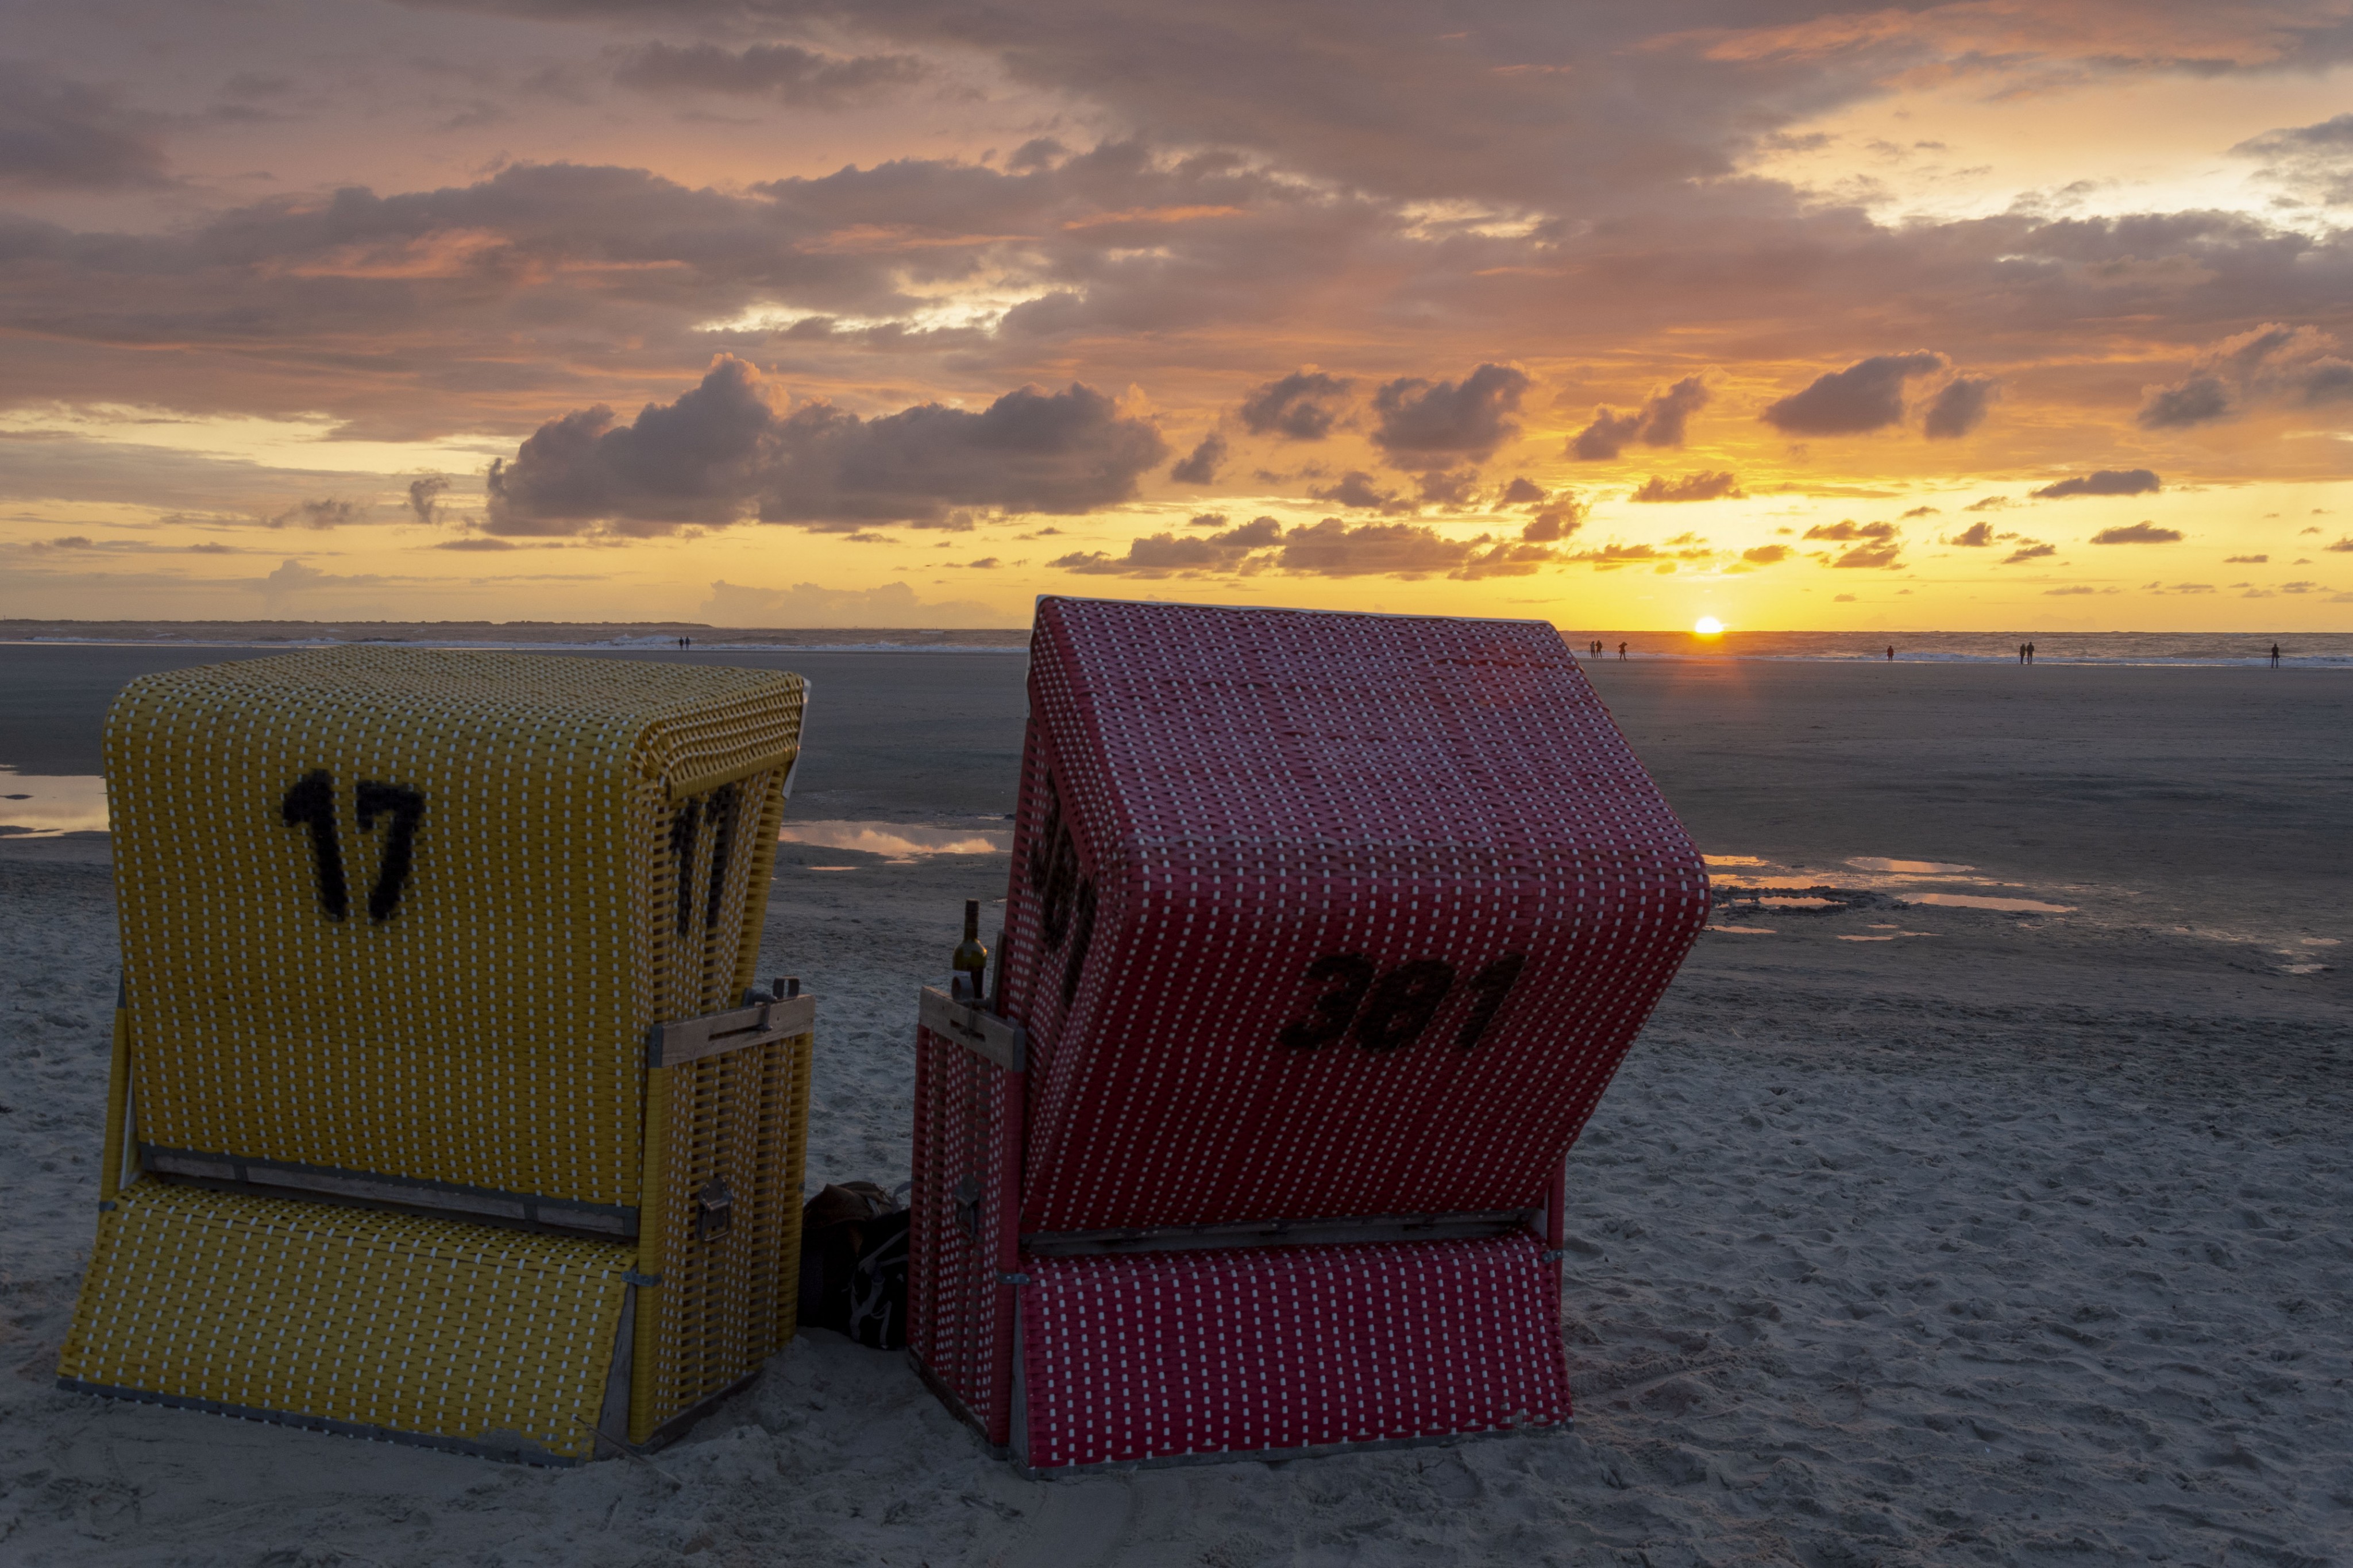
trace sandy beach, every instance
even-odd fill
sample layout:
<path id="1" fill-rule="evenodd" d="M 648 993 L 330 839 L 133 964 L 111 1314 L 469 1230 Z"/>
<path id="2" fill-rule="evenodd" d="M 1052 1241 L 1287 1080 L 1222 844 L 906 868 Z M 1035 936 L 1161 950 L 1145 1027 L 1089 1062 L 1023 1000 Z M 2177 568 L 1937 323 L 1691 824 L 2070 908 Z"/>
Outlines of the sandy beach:
<path id="1" fill-rule="evenodd" d="M 1719 911 L 1571 1158 L 1566 1334 L 1578 1411 L 1573 1431 L 1400 1451 L 1021 1480 L 941 1408 L 899 1357 L 806 1331 L 752 1388 L 653 1458 L 549 1472 L 58 1393 L 52 1372 L 90 1242 L 117 940 L 103 835 L 0 838 L 0 1185 L 15 1201 L 0 1297 L 0 1558 L 37 1564 L 1187 1564 L 2130 1563 L 2315 1564 L 2353 1561 L 2353 1026 L 2346 965 L 2353 804 L 2353 686 L 2340 671 L 1725 662 L 1599 665 L 1592 678 L 1720 875 Z M 810 1179 L 906 1180 L 915 988 L 944 970 L 963 899 L 1001 897 L 1024 666 L 1019 655 L 778 652 L 717 657 L 804 670 L 814 683 L 807 768 L 776 874 L 762 972 L 797 974 L 821 998 Z M 0 647 L 0 761 L 31 775 L 95 773 L 97 710 L 128 675 L 220 651 Z"/>

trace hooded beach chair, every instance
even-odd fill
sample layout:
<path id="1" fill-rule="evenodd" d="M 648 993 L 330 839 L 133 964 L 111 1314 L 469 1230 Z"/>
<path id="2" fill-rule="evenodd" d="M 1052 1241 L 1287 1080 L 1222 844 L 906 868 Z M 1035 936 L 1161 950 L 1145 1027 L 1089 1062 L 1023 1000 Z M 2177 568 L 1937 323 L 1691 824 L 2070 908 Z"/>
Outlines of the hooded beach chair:
<path id="1" fill-rule="evenodd" d="M 1703 862 L 1551 626 L 1540 623 L 1213 608 L 1049 598 L 1039 605 L 1029 678 L 1030 710 L 1003 935 L 987 994 L 927 989 L 918 1037 L 909 1344 L 923 1375 L 949 1405 L 1032 1473 L 1112 1462 L 1304 1452 L 1560 1426 L 1571 1414 L 1558 1321 L 1564 1157 L 1706 916 Z"/>
<path id="2" fill-rule="evenodd" d="M 798 744 L 805 684 L 795 675 L 582 658 L 349 647 L 180 670 L 133 680 L 109 710 L 105 748 L 123 963 L 95 1246 L 58 1371 L 65 1388 L 547 1464 L 663 1440 L 748 1378 L 793 1332 L 812 999 L 750 993 L 777 828 Z"/>

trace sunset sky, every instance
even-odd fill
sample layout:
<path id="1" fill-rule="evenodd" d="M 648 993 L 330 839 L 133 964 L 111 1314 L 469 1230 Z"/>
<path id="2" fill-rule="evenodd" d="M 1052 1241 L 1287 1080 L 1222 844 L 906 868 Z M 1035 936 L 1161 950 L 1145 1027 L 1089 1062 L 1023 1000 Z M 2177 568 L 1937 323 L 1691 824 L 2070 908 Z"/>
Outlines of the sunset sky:
<path id="1" fill-rule="evenodd" d="M 584 0 L 20 0 L 0 39 L 0 616 L 704 621 L 730 626 L 1021 626 L 1038 593 L 1547 617 L 1567 626 L 1813 628 L 2353 630 L 2353 5 L 2043 0 L 1837 8 L 1794 0 L 1480 4 Z"/>

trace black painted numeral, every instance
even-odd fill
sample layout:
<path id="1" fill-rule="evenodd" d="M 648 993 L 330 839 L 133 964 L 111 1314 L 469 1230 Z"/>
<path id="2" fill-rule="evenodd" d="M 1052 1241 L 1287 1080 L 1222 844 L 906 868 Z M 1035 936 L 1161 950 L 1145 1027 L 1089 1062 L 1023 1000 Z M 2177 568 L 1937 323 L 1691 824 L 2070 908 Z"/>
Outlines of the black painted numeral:
<path id="1" fill-rule="evenodd" d="M 1279 1032 L 1279 1043 L 1293 1050 L 1313 1050 L 1345 1035 L 1362 1049 L 1377 1053 L 1400 1049 L 1421 1037 L 1456 993 L 1454 965 L 1437 958 L 1411 961 L 1382 973 L 1371 960 L 1355 952 L 1323 955 L 1309 965 L 1304 978 L 1325 986 L 1306 1017 L 1291 1021 Z M 1484 965 L 1466 984 L 1472 1003 L 1456 1036 L 1456 1045 L 1465 1052 L 1476 1047 L 1500 1012 L 1526 963 L 1526 954 L 1508 953 Z"/>
<path id="2" fill-rule="evenodd" d="M 409 786 L 363 780 L 356 787 L 357 825 L 364 831 L 373 830 L 379 816 L 389 816 L 390 821 L 384 857 L 369 898 L 369 912 L 372 921 L 382 924 L 396 912 L 412 870 L 415 837 L 426 804 L 422 793 Z"/>
<path id="3" fill-rule="evenodd" d="M 1377 965 L 1361 954 L 1345 953 L 1323 956 L 1308 965 L 1306 979 L 1326 983 L 1327 988 L 1316 1001 L 1308 1017 L 1286 1023 L 1278 1038 L 1284 1047 L 1300 1051 L 1312 1050 L 1345 1035 L 1377 976 Z"/>
<path id="4" fill-rule="evenodd" d="M 333 780 L 325 769 L 311 770 L 289 789 L 281 804 L 281 816 L 286 825 L 307 826 L 313 855 L 317 889 L 322 909 L 330 918 L 340 921 L 348 914 L 349 899 L 335 816 Z"/>
<path id="5" fill-rule="evenodd" d="M 1507 996 L 1526 964 L 1526 954 L 1508 953 L 1484 966 L 1467 983 L 1475 999 L 1457 1036 L 1457 1047 L 1466 1051 L 1473 1049 L 1501 1010 Z"/>
<path id="6" fill-rule="evenodd" d="M 693 908 L 692 875 L 701 811 L 700 800 L 689 800 L 679 807 L 671 821 L 668 843 L 674 864 L 675 907 L 675 931 L 682 936 L 691 929 Z"/>
<path id="7" fill-rule="evenodd" d="M 705 913 L 706 930 L 717 930 L 737 816 L 738 800 L 736 786 L 729 784 L 713 792 L 705 813 L 712 826 L 713 846 Z"/>
<path id="8" fill-rule="evenodd" d="M 1355 1020 L 1352 1036 L 1357 1045 L 1370 1051 L 1388 1051 L 1410 1044 L 1427 1026 L 1451 990 L 1455 971 L 1451 963 L 1431 959 L 1411 962 L 1394 968 L 1380 977 Z"/>
<path id="9" fill-rule="evenodd" d="M 367 904 L 370 919 L 379 924 L 388 921 L 396 911 L 413 869 L 416 835 L 426 805 L 422 792 L 409 786 L 375 781 L 361 781 L 354 789 L 357 825 L 363 832 L 373 831 L 381 816 L 390 818 L 384 857 Z M 280 816 L 285 825 L 307 827 L 311 847 L 318 895 L 324 914 L 341 921 L 349 914 L 350 899 L 337 820 L 334 779 L 326 769 L 313 769 L 291 785 L 281 801 Z"/>

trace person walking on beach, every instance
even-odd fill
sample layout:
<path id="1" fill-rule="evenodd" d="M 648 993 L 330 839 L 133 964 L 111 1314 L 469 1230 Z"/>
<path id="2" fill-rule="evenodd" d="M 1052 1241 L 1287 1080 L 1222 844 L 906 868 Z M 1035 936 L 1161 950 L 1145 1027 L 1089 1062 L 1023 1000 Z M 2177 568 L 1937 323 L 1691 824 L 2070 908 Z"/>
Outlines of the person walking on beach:
<path id="1" fill-rule="evenodd" d="M 1888 645 L 1885 651 L 1886 661 L 1893 662 L 1895 656 L 1895 651 L 1892 645 Z"/>
<path id="2" fill-rule="evenodd" d="M 2035 645 L 2031 641 L 2025 644 L 2025 662 L 2030 666 L 2035 663 Z"/>
<path id="3" fill-rule="evenodd" d="M 1624 661 L 1627 657 L 1628 644 L 1622 640 L 1618 647 L 1618 655 L 1620 661 Z"/>
<path id="4" fill-rule="evenodd" d="M 2280 647 L 2275 643 L 2270 647 L 2269 660 L 2270 668 L 2276 668 L 2281 667 L 2282 652 Z"/>
<path id="5" fill-rule="evenodd" d="M 2022 667 L 2027 661 L 2026 644 L 2022 642 L 2017 646 L 2017 656 L 2018 661 Z"/>

